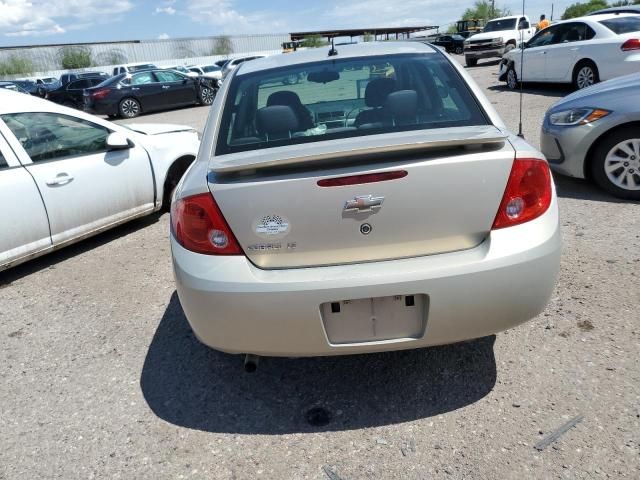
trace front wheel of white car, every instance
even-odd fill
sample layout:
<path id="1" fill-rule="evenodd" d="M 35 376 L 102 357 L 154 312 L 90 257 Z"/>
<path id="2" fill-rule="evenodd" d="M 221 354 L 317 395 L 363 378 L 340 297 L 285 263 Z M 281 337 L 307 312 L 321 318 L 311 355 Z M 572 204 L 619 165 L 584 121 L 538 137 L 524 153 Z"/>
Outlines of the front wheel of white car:
<path id="1" fill-rule="evenodd" d="M 519 87 L 519 83 L 515 69 L 513 65 L 511 65 L 508 70 L 507 73 L 506 82 L 509 89 L 514 90 Z"/>
<path id="2" fill-rule="evenodd" d="M 599 82 L 598 68 L 590 61 L 584 61 L 577 65 L 574 70 L 573 81 L 573 85 L 576 90 L 587 88 Z"/>
<path id="3" fill-rule="evenodd" d="M 616 197 L 632 200 L 640 200 L 640 135 L 636 127 L 628 127 L 619 130 L 609 135 L 600 141 L 593 152 L 591 167 L 591 173 L 594 180 L 599 186 Z"/>

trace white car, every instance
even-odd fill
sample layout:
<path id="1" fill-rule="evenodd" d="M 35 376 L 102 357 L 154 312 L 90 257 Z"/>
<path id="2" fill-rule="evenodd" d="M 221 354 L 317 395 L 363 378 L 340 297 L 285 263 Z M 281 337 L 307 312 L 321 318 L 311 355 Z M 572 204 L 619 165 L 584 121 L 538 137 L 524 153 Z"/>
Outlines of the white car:
<path id="1" fill-rule="evenodd" d="M 186 67 L 186 69 L 202 77 L 213 79 L 218 81 L 222 79 L 222 69 L 218 65 L 212 64 L 214 65 L 194 65 Z"/>
<path id="2" fill-rule="evenodd" d="M 197 133 L 192 128 L 173 125 L 117 125 L 93 116 L 42 99 L 0 89 L 0 226 L 0 271 L 130 220 L 159 210 L 168 204 L 173 189 L 195 157 L 200 144 Z"/>
<path id="3" fill-rule="evenodd" d="M 226 352 L 276 356 L 338 355 L 424 347 L 486 336 L 530 320 L 543 309 L 554 288 L 561 248 L 557 199 L 545 156 L 506 129 L 493 107 L 462 66 L 438 48 L 418 42 L 376 42 L 339 46 L 336 52 L 321 47 L 244 63 L 228 78 L 212 105 L 198 157 L 178 186 L 171 207 L 171 244 L 178 296 L 198 340 Z M 371 71 L 381 65 L 387 66 L 384 77 L 371 77 Z M 300 82 L 285 85 L 283 79 L 293 76 Z"/>
<path id="4" fill-rule="evenodd" d="M 500 58 L 506 53 L 516 48 L 518 44 L 528 41 L 534 35 L 535 31 L 530 22 L 529 17 L 525 16 L 514 16 L 497 18 L 488 22 L 481 33 L 475 34 L 468 38 L 464 42 L 464 51 L 466 66 L 471 67 L 476 65 L 479 59 L 492 58 Z"/>
<path id="5" fill-rule="evenodd" d="M 506 53 L 500 65 L 499 79 L 506 82 L 509 88 L 516 89 L 520 81 L 537 82 L 572 83 L 576 89 L 586 88 L 598 82 L 640 71 L 640 15 L 628 14 L 603 14 L 576 18 L 554 24 L 538 33 L 528 42 L 522 45 L 524 50 L 517 49 Z M 524 62 L 521 66 L 521 56 Z"/>

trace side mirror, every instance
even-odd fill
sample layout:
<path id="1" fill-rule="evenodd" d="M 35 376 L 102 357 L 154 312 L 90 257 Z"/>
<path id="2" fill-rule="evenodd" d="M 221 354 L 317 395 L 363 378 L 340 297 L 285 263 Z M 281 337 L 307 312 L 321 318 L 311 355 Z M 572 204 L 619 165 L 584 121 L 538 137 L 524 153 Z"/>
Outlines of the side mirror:
<path id="1" fill-rule="evenodd" d="M 107 137 L 106 142 L 107 149 L 110 151 L 115 150 L 123 150 L 132 148 L 134 145 L 132 141 L 128 139 L 125 135 L 119 132 L 113 132 Z"/>

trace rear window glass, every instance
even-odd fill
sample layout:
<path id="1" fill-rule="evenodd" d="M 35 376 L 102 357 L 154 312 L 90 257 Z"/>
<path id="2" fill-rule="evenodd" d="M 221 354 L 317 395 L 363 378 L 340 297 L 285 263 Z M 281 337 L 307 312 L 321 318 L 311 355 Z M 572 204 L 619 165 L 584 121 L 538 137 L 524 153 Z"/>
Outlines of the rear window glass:
<path id="1" fill-rule="evenodd" d="M 488 124 L 484 113 L 460 76 L 443 56 L 435 54 L 407 54 L 326 61 L 237 75 L 230 86 L 220 127 L 216 155 L 288 145 L 409 130 L 429 129 Z"/>
<path id="2" fill-rule="evenodd" d="M 612 18 L 607 20 L 600 21 L 600 23 L 612 31 L 617 34 L 622 34 L 635 32 L 640 31 L 640 16 L 629 16 L 625 17 Z"/>

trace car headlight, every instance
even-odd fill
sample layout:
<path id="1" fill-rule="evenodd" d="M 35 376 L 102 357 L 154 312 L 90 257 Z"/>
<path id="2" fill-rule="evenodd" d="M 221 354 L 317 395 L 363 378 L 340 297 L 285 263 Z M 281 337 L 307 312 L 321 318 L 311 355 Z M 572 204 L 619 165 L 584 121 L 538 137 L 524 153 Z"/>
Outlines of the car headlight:
<path id="1" fill-rule="evenodd" d="M 504 41 L 503 37 L 500 37 L 492 39 L 493 43 L 502 44 Z"/>
<path id="2" fill-rule="evenodd" d="M 612 112 L 602 109 L 584 108 L 567 110 L 553 113 L 549 115 L 549 120 L 552 125 L 561 126 L 583 125 L 591 123 L 610 114 Z"/>

